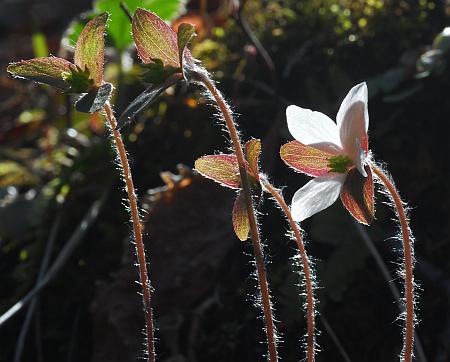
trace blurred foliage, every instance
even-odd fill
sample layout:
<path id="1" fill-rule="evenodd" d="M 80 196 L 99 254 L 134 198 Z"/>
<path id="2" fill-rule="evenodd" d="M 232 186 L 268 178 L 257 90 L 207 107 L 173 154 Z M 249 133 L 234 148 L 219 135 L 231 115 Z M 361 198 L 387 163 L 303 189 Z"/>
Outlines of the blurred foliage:
<path id="1" fill-rule="evenodd" d="M 414 207 L 411 218 L 417 241 L 416 255 L 440 271 L 440 280 L 430 278 L 430 269 L 417 265 L 417 278 L 423 286 L 418 332 L 429 361 L 448 355 L 447 299 L 444 284 L 448 282 L 450 233 L 448 223 L 450 153 L 442 131 L 450 115 L 450 87 L 448 14 L 444 4 L 433 0 L 407 1 L 379 0 L 357 1 L 306 0 L 246 1 L 241 16 L 274 61 L 274 69 L 267 65 L 236 16 L 235 1 L 188 1 L 184 13 L 181 1 L 124 1 L 132 12 L 141 3 L 175 23 L 194 22 L 199 36 L 193 40 L 192 53 L 210 69 L 234 107 L 245 138 L 262 138 L 262 168 L 279 185 L 286 185 L 286 200 L 308 179 L 289 171 L 277 158 L 279 145 L 288 137 L 284 117 L 285 105 L 296 104 L 323 111 L 332 118 L 348 89 L 359 81 L 368 80 L 370 96 L 371 144 L 379 159 L 386 160 L 403 195 Z M 54 260 L 90 206 L 115 180 L 111 193 L 96 224 L 60 274 L 44 292 L 35 325 L 30 330 L 24 360 L 39 360 L 32 341 L 44 345 L 44 361 L 90 360 L 99 340 L 93 329 L 92 305 L 98 304 L 98 283 L 116 285 L 124 268 L 131 264 L 126 213 L 121 204 L 122 194 L 102 116 L 81 114 L 72 108 L 73 100 L 48 88 L 0 77 L 0 314 L 33 287 L 55 216 L 62 215 L 62 225 L 50 260 Z M 401 347 L 400 326 L 393 322 L 399 314 L 387 284 L 343 209 L 338 205 L 306 222 L 308 250 L 316 265 L 320 311 L 354 361 L 394 361 Z M 192 166 L 195 159 L 217 149 L 227 152 L 220 126 L 210 121 L 213 111 L 205 104 L 196 87 L 168 89 L 159 102 L 147 109 L 124 133 L 139 196 L 151 189 L 142 205 L 150 210 L 156 197 L 161 222 L 148 228 L 150 251 L 159 249 L 150 243 L 174 232 L 174 246 L 157 245 L 176 260 L 177 243 L 196 241 L 182 237 L 183 233 L 224 245 L 215 230 L 229 227 L 219 220 L 230 220 L 229 213 L 205 223 L 199 211 L 186 206 L 190 189 L 175 194 L 169 188 L 154 188 L 163 184 L 158 174 L 180 163 Z M 249 306 L 256 289 L 249 278 L 251 247 L 236 241 L 224 257 L 206 253 L 203 260 L 213 259 L 217 269 L 198 270 L 196 282 L 209 288 L 206 295 L 191 289 L 189 306 L 167 308 L 176 302 L 163 297 L 155 308 L 156 314 L 166 306 L 158 343 L 162 360 L 196 357 L 200 361 L 259 360 L 264 351 L 258 311 Z M 298 341 L 304 332 L 298 270 L 290 261 L 297 253 L 285 236 L 286 224 L 267 200 L 261 208 L 261 226 L 268 242 L 269 272 L 280 330 L 284 338 L 280 351 L 284 360 L 293 361 L 303 358 Z M 62 42 L 73 46 L 84 22 L 96 12 L 111 11 L 104 78 L 115 85 L 113 100 L 118 114 L 145 88 L 140 79 L 145 70 L 139 63 L 130 42 L 129 21 L 117 2 L 100 0 L 88 5 L 95 11 L 70 15 L 76 20 Z M 392 212 L 383 205 L 384 197 L 377 198 L 377 219 L 369 234 L 393 274 L 399 255 L 397 241 L 387 238 L 397 232 L 391 222 Z M 34 34 L 35 50 L 14 40 L 0 44 L 8 62 L 44 54 L 44 43 L 52 52 L 52 29 L 41 27 L 45 36 Z M 0 361 L 11 361 L 23 319 L 22 313 L 0 328 L 0 339 L 4 342 Z M 342 359 L 329 330 L 319 321 L 321 351 L 317 361 L 337 361 Z M 141 335 L 133 335 L 127 318 L 120 319 L 114 304 L 109 307 L 122 324 L 114 327 L 103 322 L 103 330 L 119 329 L 139 346 Z M 112 342 L 104 331 L 104 344 L 120 358 L 125 339 Z M 174 283 L 185 278 L 182 267 L 176 277 L 164 268 L 165 258 L 153 273 L 169 273 Z M 203 206 L 218 197 L 201 186 Z M 234 195 L 220 195 L 228 213 Z M 34 33 L 29 29 L 27 41 L 31 46 Z M 169 216 L 178 209 L 175 219 Z"/>
<path id="2" fill-rule="evenodd" d="M 110 17 L 107 29 L 107 34 L 111 40 L 111 44 L 117 51 L 121 52 L 133 45 L 133 41 L 131 33 L 131 23 L 126 11 L 129 11 L 132 15 L 138 7 L 147 9 L 156 13 L 163 19 L 168 21 L 176 17 L 182 10 L 183 0 L 95 0 L 93 6 L 93 10 L 84 15 L 90 18 L 100 15 L 101 13 L 108 12 Z M 75 44 L 79 34 L 83 28 L 83 23 L 79 21 L 74 21 L 70 26 L 66 35 L 65 42 L 70 45 Z"/>

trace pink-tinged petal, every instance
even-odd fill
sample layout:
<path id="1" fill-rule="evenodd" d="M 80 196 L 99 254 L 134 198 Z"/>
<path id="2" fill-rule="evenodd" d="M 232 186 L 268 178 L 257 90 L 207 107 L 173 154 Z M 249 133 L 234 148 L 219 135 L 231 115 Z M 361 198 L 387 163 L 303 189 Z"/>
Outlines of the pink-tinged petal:
<path id="1" fill-rule="evenodd" d="M 256 179 L 259 179 L 259 169 L 258 164 L 261 151 L 261 141 L 258 139 L 252 139 L 245 143 L 245 154 L 251 171 L 254 175 Z"/>
<path id="2" fill-rule="evenodd" d="M 348 174 L 337 174 L 333 173 L 326 176 L 317 177 L 309 182 L 296 192 L 292 200 L 291 211 L 293 217 L 295 221 L 300 222 L 321 211 L 332 205 L 336 200 L 338 198 L 347 175 Z"/>
<path id="3" fill-rule="evenodd" d="M 374 215 L 375 211 L 374 206 L 374 187 L 371 169 L 369 166 L 365 166 L 365 170 L 367 174 L 367 177 L 362 176 L 358 170 L 352 169 L 348 174 L 347 178 L 341 191 L 341 198 L 342 202 L 345 207 L 355 219 L 361 223 L 368 225 L 374 220 Z"/>
<path id="4" fill-rule="evenodd" d="M 351 89 L 343 101 L 337 115 L 337 124 L 339 131 L 341 143 L 346 152 L 354 161 L 356 163 L 359 157 L 359 147 L 363 150 L 366 156 L 368 153 L 368 137 L 367 133 L 369 124 L 368 107 L 368 91 L 366 83 L 364 82 L 357 85 Z"/>
<path id="5" fill-rule="evenodd" d="M 297 171 L 316 177 L 327 175 L 331 170 L 329 166 L 329 158 L 335 156 L 337 153 L 332 153 L 321 150 L 314 147 L 305 145 L 297 141 L 292 141 L 280 147 L 280 155 L 283 161 Z"/>
<path id="6" fill-rule="evenodd" d="M 195 162 L 195 169 L 202 175 L 230 188 L 239 189 L 241 184 L 241 182 L 237 160 L 235 155 L 225 154 L 219 154 L 217 155 L 210 155 L 199 158 Z"/>
<path id="7" fill-rule="evenodd" d="M 75 68 L 73 64 L 64 59 L 55 57 L 46 57 L 42 58 L 38 58 L 12 63 L 7 67 L 7 70 L 12 76 L 22 78 L 56 87 L 64 91 L 69 89 L 70 85 L 63 79 L 63 73 L 66 73 Z"/>
<path id="8" fill-rule="evenodd" d="M 156 59 L 162 60 L 164 66 L 169 66 L 177 68 L 180 67 L 178 54 L 177 35 L 164 21 L 155 14 L 144 9 L 138 8 L 134 14 L 132 24 L 132 31 L 138 54 L 141 59 L 144 63 L 151 63 Z"/>
<path id="9" fill-rule="evenodd" d="M 341 150 L 341 145 L 337 125 L 329 117 L 322 113 L 292 105 L 286 109 L 286 113 L 288 128 L 291 134 L 295 139 L 303 144 L 313 146 L 329 152 L 337 151 Z"/>
<path id="10" fill-rule="evenodd" d="M 232 218 L 233 226 L 235 233 L 239 240 L 243 241 L 247 240 L 249 234 L 250 226 L 245 200 L 244 193 L 240 192 L 234 203 L 232 214 Z"/>
<path id="11" fill-rule="evenodd" d="M 104 54 L 104 33 L 106 24 L 108 17 L 108 13 L 104 13 L 89 21 L 86 25 L 78 38 L 75 50 L 74 61 L 77 66 L 83 70 L 88 69 L 90 73 L 90 77 L 96 86 L 100 86 L 102 84 L 103 76 Z"/>

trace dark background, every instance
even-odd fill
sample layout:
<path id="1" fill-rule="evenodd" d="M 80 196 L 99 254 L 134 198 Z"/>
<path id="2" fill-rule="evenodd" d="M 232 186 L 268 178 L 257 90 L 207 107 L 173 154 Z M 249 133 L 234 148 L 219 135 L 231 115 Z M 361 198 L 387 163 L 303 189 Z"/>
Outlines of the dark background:
<path id="1" fill-rule="evenodd" d="M 279 146 L 291 138 L 285 125 L 285 107 L 291 104 L 322 111 L 334 119 L 341 101 L 352 86 L 366 80 L 369 86 L 370 144 L 375 160 L 385 162 L 410 210 L 412 231 L 415 235 L 418 327 L 416 332 L 422 351 L 416 351 L 417 361 L 450 361 L 449 170 L 450 71 L 448 65 L 449 32 L 439 35 L 449 23 L 448 4 L 443 1 L 317 1 L 248 1 L 242 10 L 240 22 L 227 1 L 189 1 L 182 20 L 195 22 L 198 35 L 192 51 L 209 68 L 236 112 L 243 139 L 261 138 L 263 146 L 261 168 L 277 186 L 284 186 L 286 201 L 309 179 L 290 170 L 278 158 Z M 44 33 L 50 53 L 71 58 L 70 52 L 60 50 L 60 41 L 70 21 L 91 8 L 91 1 L 2 0 L 0 10 L 0 314 L 33 289 L 46 254 L 51 265 L 57 260 L 64 260 L 50 283 L 36 299 L 33 316 L 26 319 L 26 308 L 0 327 L 0 361 L 13 361 L 19 347 L 23 361 L 134 361 L 143 354 L 143 323 L 127 215 L 121 204 L 124 194 L 114 166 L 114 155 L 100 121 L 74 111 L 71 99 L 45 87 L 10 78 L 5 71 L 8 62 L 34 57 L 32 34 Z M 160 361 L 262 361 L 265 349 L 260 310 L 253 307 L 257 294 L 250 243 L 239 242 L 232 232 L 231 215 L 234 192 L 193 174 L 189 169 L 201 155 L 229 151 L 223 127 L 197 87 L 179 87 L 139 117 L 138 121 L 124 130 L 137 192 L 147 213 L 145 224 L 157 329 L 157 350 Z M 386 198 L 377 192 L 377 219 L 371 227 L 358 228 L 340 203 L 304 222 L 308 253 L 314 260 L 318 290 L 318 361 L 397 361 L 402 345 L 398 300 L 391 288 L 403 288 L 398 272 L 402 254 L 392 210 L 384 204 Z M 270 200 L 265 198 L 259 213 L 280 340 L 279 353 L 285 362 L 304 359 L 302 339 L 305 332 L 299 270 L 294 260 L 297 251 L 286 235 L 287 225 Z M 115 84 L 117 114 L 144 88 L 137 77 L 141 70 L 132 48 L 120 57 L 111 46 L 106 53 L 106 78 Z M 99 217 L 88 217 L 94 201 L 100 200 Z M 268 55 L 264 61 L 251 36 L 259 40 Z M 123 60 L 125 56 L 136 61 L 130 69 Z M 67 243 L 75 246 L 71 254 L 64 253 Z M 45 249 L 53 238 L 53 248 Z"/>

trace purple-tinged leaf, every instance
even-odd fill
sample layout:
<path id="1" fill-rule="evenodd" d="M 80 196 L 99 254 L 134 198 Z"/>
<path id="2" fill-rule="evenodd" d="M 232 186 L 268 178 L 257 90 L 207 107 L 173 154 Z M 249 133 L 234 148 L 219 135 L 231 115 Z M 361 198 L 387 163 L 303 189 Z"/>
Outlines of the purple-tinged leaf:
<path id="1" fill-rule="evenodd" d="M 200 174 L 217 182 L 227 187 L 235 189 L 239 189 L 241 185 L 238 163 L 235 155 L 225 154 L 220 154 L 216 155 L 210 155 L 199 158 L 195 162 L 195 168 Z"/>
<path id="2" fill-rule="evenodd" d="M 102 84 L 103 76 L 104 54 L 104 33 L 106 24 L 108 17 L 108 13 L 103 13 L 87 23 L 80 35 L 76 44 L 74 60 L 75 64 L 76 65 L 83 70 L 88 69 L 95 86 L 99 86 Z"/>
<path id="3" fill-rule="evenodd" d="M 70 72 L 75 68 L 73 64 L 64 59 L 53 57 L 47 57 L 43 58 L 37 58 L 28 60 L 24 60 L 16 63 L 11 63 L 6 70 L 15 77 L 23 78 L 40 83 L 50 85 L 65 91 L 69 89 L 70 85 L 63 79 L 63 74 Z"/>
<path id="4" fill-rule="evenodd" d="M 243 241 L 247 240 L 249 234 L 250 226 L 245 200 L 245 196 L 241 191 L 236 199 L 233 207 L 232 216 L 232 220 L 233 226 L 235 233 L 239 240 Z"/>
<path id="5" fill-rule="evenodd" d="M 155 14 L 144 9 L 138 8 L 134 14 L 132 24 L 132 30 L 133 36 L 137 50 L 139 56 L 144 63 L 150 63 L 157 59 L 161 60 L 165 66 L 169 66 L 179 68 L 180 64 L 178 56 L 177 35 L 164 21 Z"/>
<path id="6" fill-rule="evenodd" d="M 330 157 L 334 157 L 335 155 L 311 146 L 305 145 L 297 141 L 292 141 L 283 145 L 280 150 L 280 156 L 284 162 L 295 170 L 314 177 L 323 176 L 329 173 L 331 169 L 329 166 L 329 161 Z"/>
<path id="7" fill-rule="evenodd" d="M 93 89 L 89 92 L 83 96 L 75 103 L 75 107 L 77 111 L 87 113 L 94 113 L 99 111 L 103 109 L 105 104 L 109 100 L 113 86 L 109 83 L 105 83 L 98 88 Z"/>
<path id="8" fill-rule="evenodd" d="M 256 180 L 259 180 L 259 169 L 258 164 L 261 151 L 261 143 L 259 139 L 252 139 L 245 143 L 245 151 L 246 157 L 250 167 L 250 169 L 254 176 Z"/>
<path id="9" fill-rule="evenodd" d="M 193 25 L 188 23 L 183 23 L 179 25 L 177 35 L 177 41 L 179 61 L 182 71 L 186 65 L 185 62 L 186 61 L 191 64 L 193 60 L 192 56 L 187 46 L 193 37 L 196 36 L 195 29 Z"/>
<path id="10" fill-rule="evenodd" d="M 341 191 L 340 195 L 342 202 L 345 207 L 355 219 L 361 223 L 368 225 L 371 224 L 374 219 L 375 210 L 374 205 L 374 187 L 372 174 L 370 166 L 366 165 L 365 170 L 367 174 L 366 178 L 355 168 L 351 169 L 348 173 L 347 177 Z"/>
<path id="11" fill-rule="evenodd" d="M 163 83 L 149 86 L 145 91 L 135 98 L 122 114 L 118 121 L 118 128 L 120 129 L 133 120 L 136 116 L 153 102 L 168 88 L 173 85 L 177 82 L 182 79 L 182 75 L 180 73 L 176 73 L 171 76 Z"/>

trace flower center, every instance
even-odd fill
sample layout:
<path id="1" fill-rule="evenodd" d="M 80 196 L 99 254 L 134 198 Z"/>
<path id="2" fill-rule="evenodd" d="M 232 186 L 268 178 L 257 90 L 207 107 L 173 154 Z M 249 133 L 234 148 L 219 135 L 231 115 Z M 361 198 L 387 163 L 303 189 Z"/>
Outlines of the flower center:
<path id="1" fill-rule="evenodd" d="M 338 155 L 328 158 L 328 165 L 327 165 L 330 169 L 330 171 L 328 172 L 346 173 L 353 164 L 353 161 L 348 156 L 344 155 Z"/>

